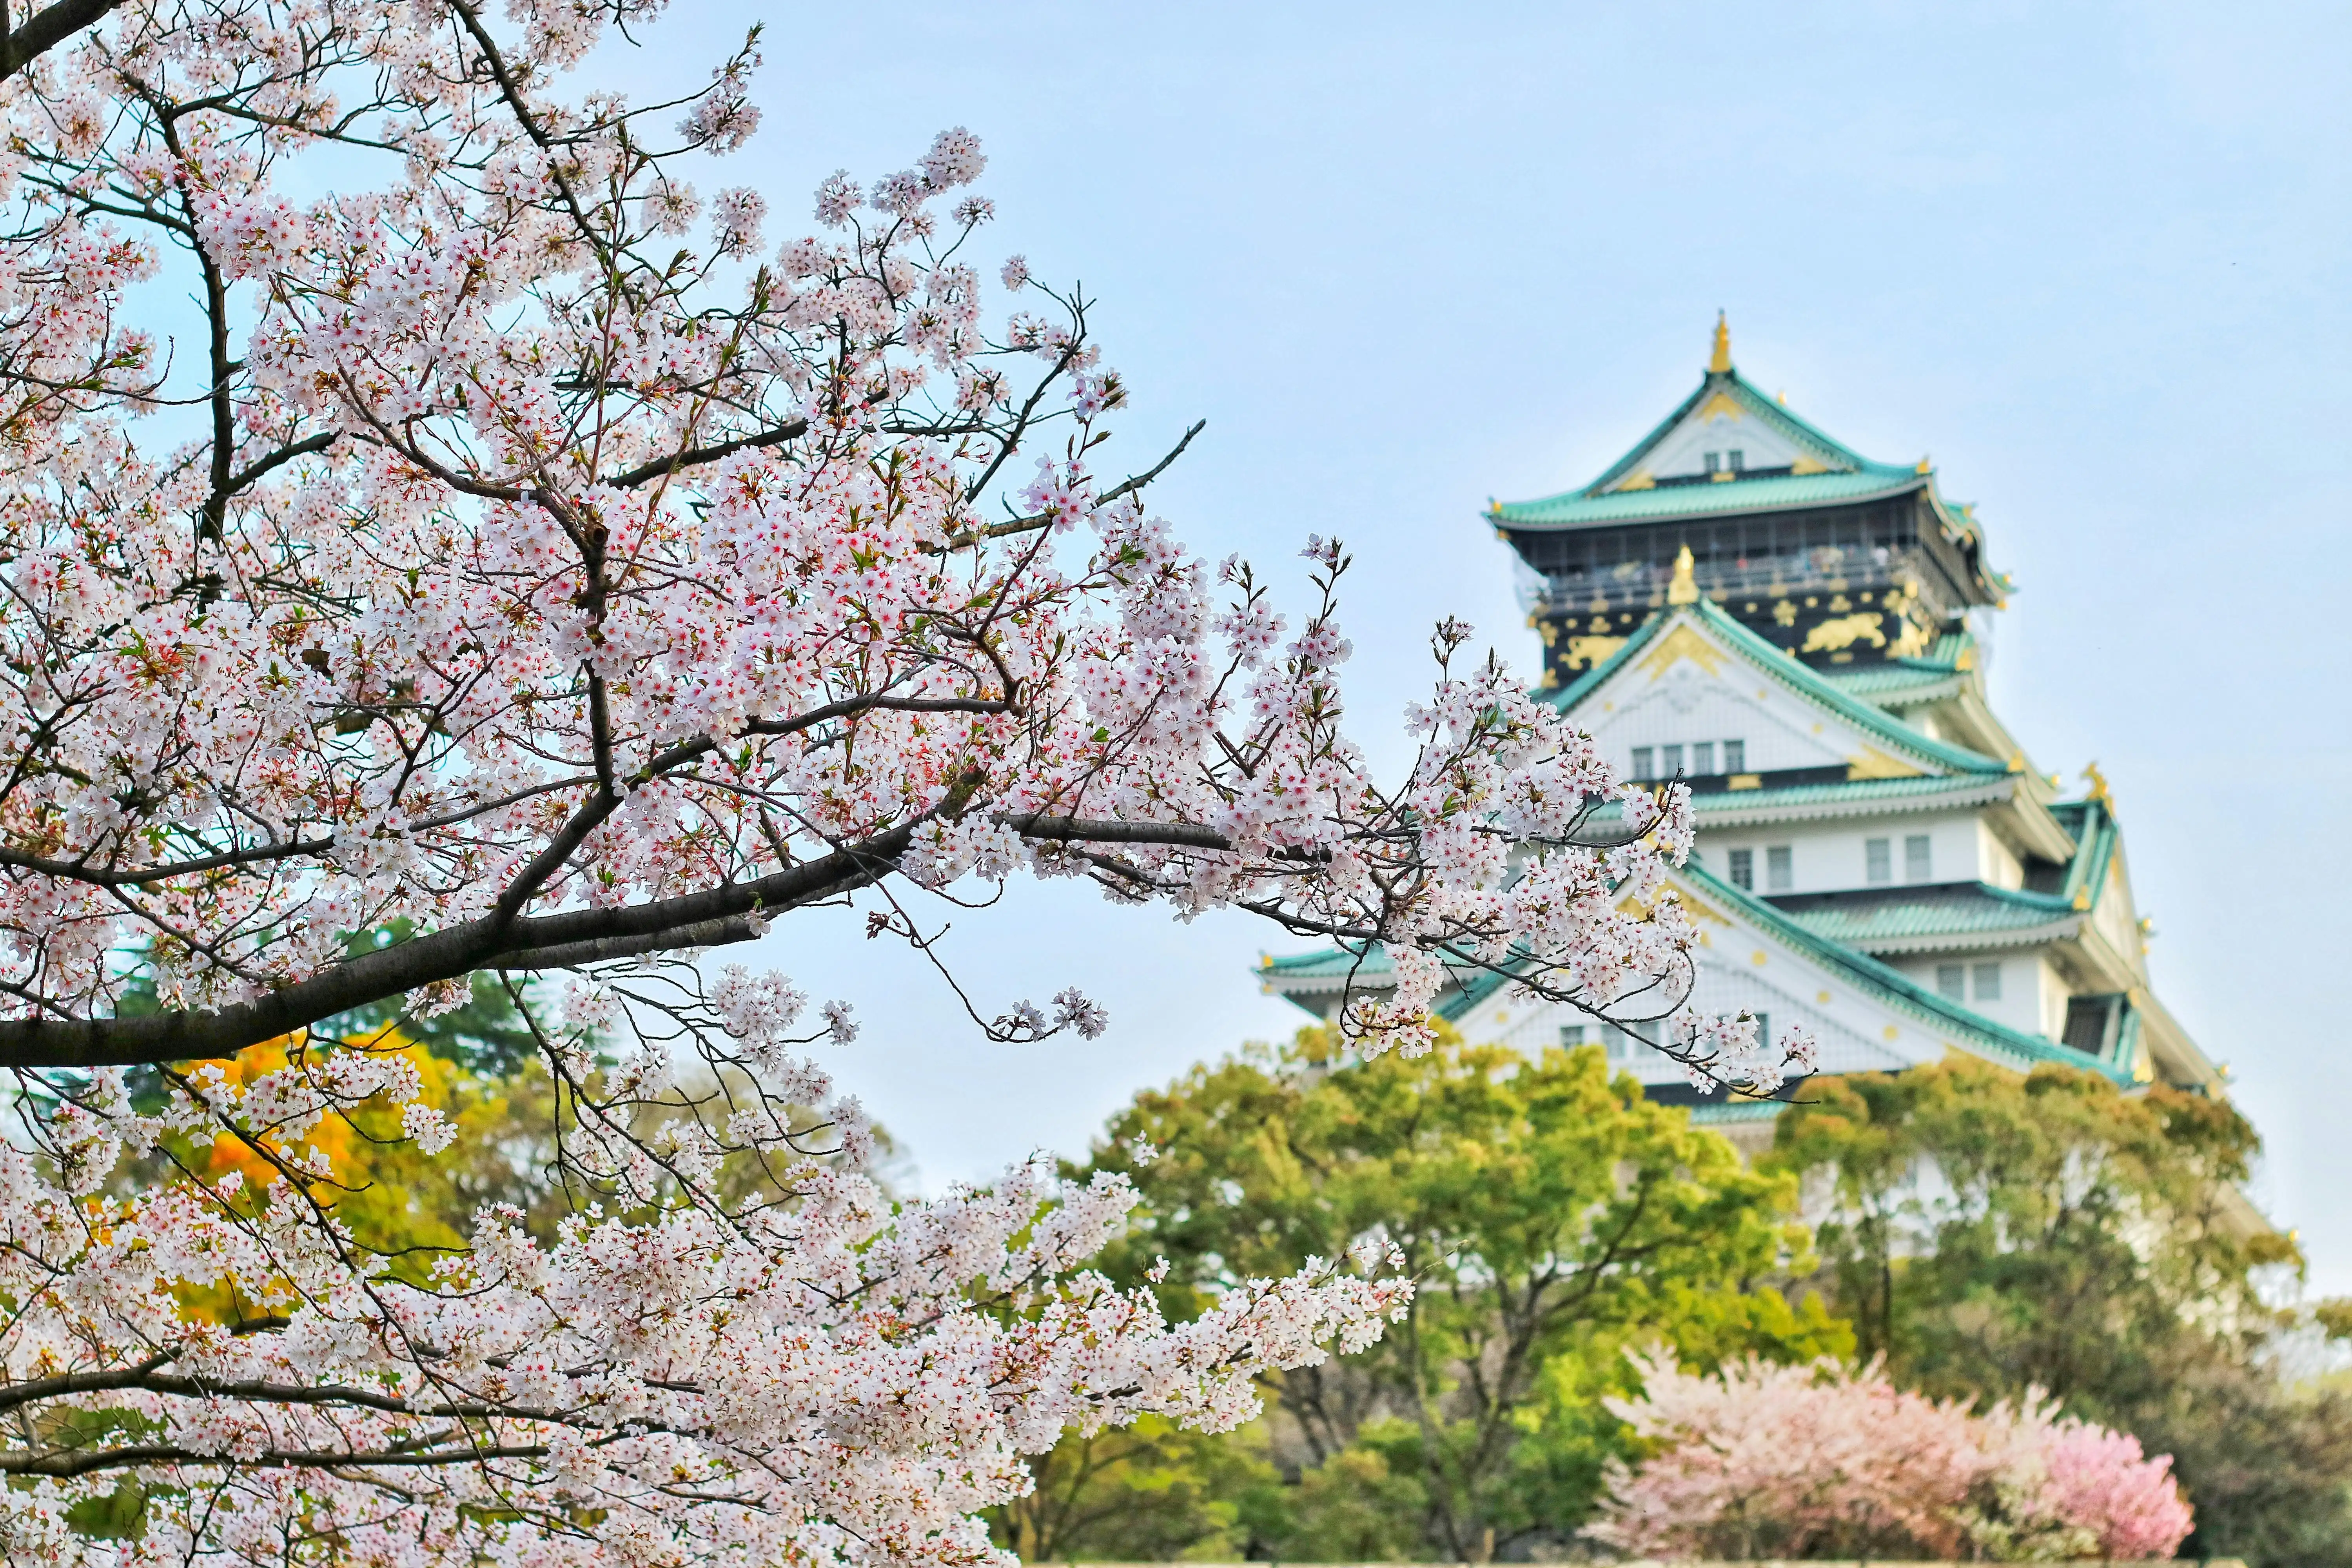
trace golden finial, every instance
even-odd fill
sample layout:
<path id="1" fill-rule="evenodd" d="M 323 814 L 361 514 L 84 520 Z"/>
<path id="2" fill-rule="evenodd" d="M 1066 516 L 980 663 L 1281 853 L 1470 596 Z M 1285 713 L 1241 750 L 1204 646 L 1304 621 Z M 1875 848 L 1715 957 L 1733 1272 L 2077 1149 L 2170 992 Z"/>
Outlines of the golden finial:
<path id="1" fill-rule="evenodd" d="M 1685 543 L 1679 549 L 1667 595 L 1667 601 L 1672 606 L 1696 603 L 1699 596 L 1694 575 L 1694 557 Z"/>
<path id="2" fill-rule="evenodd" d="M 2087 764 L 2084 771 L 2084 776 L 2090 785 L 2088 800 L 2113 805 L 2108 784 L 2095 762 Z"/>
<path id="3" fill-rule="evenodd" d="M 1932 464 L 1930 457 L 1924 455 L 1915 467 L 1916 473 L 1925 475 L 1930 473 L 1932 469 Z"/>
<path id="4" fill-rule="evenodd" d="M 1714 330 L 1712 354 L 1707 368 L 1711 374 L 1727 373 L 1732 369 L 1727 322 L 1725 313 L 1719 310 L 1717 321 Z"/>

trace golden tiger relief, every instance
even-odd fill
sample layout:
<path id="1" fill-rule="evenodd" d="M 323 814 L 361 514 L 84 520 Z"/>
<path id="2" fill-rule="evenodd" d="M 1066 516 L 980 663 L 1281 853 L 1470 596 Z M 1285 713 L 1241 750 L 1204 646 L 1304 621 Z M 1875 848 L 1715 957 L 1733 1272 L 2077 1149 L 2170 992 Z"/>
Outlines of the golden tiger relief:
<path id="1" fill-rule="evenodd" d="M 1823 620 L 1810 628 L 1801 651 L 1840 651 L 1864 641 L 1876 647 L 1885 647 L 1887 640 L 1880 628 L 1883 617 L 1879 612 L 1863 612 L 1837 618 Z"/>

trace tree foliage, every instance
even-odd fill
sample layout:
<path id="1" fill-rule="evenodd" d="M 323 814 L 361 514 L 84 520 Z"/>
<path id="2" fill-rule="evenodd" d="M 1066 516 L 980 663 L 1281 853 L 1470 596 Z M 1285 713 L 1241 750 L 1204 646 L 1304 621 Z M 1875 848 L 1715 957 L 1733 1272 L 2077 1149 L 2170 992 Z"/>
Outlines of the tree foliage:
<path id="1" fill-rule="evenodd" d="M 1291 1500 L 1325 1521 L 1313 1533 L 1260 1515 L 1261 1546 L 1284 1557 L 1349 1555 L 1338 1539 L 1469 1560 L 1574 1527 L 1590 1506 L 1622 1428 L 1600 1402 L 1628 1385 L 1622 1350 L 1662 1339 L 1696 1359 L 1762 1349 L 1801 1358 L 1851 1343 L 1813 1299 L 1795 1308 L 1766 1283 L 1803 1256 L 1790 1179 L 1745 1170 L 1731 1146 L 1610 1073 L 1595 1048 L 1523 1057 L 1501 1047 L 1465 1047 L 1448 1030 L 1427 1057 L 1356 1058 L 1326 1030 L 1307 1029 L 1280 1052 L 1256 1049 L 1198 1068 L 1165 1091 L 1142 1094 L 1113 1121 L 1093 1169 L 1126 1173 L 1144 1195 L 1135 1228 L 1105 1259 L 1123 1278 L 1166 1274 L 1159 1290 L 1177 1313 L 1198 1310 L 1243 1281 L 1373 1242 L 1394 1248 L 1418 1289 L 1380 1345 L 1343 1361 L 1294 1369 L 1278 1379 L 1278 1448 L 1302 1479 Z M 1360 1520 L 1341 1521 L 1340 1493 Z"/>
<path id="2" fill-rule="evenodd" d="M 1819 1216 L 1820 1283 L 1900 1382 L 1935 1394 L 2017 1399 L 2044 1390 L 2078 1415 L 2133 1433 L 2154 1453 L 2169 1454 L 2199 1518 L 2191 1550 L 2271 1564 L 2352 1561 L 2352 1403 L 2327 1388 L 2294 1386 L 2271 1359 L 2285 1318 L 2266 1302 L 2263 1287 L 2299 1263 L 2290 1240 L 2266 1228 L 2234 1194 L 2258 1146 L 2252 1129 L 2227 1101 L 2158 1086 L 2126 1093 L 2096 1074 L 2047 1067 L 2023 1077 L 1958 1059 L 1895 1075 L 1857 1075 L 1816 1082 L 1783 1119 L 1766 1166 L 1802 1177 Z"/>

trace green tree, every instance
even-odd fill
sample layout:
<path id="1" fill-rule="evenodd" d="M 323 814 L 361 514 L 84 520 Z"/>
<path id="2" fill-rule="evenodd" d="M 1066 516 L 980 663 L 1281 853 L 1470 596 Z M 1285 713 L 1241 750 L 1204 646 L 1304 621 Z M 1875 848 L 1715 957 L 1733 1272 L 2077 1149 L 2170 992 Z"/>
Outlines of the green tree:
<path id="1" fill-rule="evenodd" d="M 2169 1452 L 2200 1516 L 2188 1552 L 2246 1557 L 2258 1563 L 2351 1563 L 2352 1403 L 2337 1391 L 2291 1386 L 2266 1355 L 2284 1320 L 2263 1300 L 2263 1270 L 2300 1267 L 2293 1244 L 2259 1222 L 2237 1194 L 2259 1140 L 2227 1101 L 2158 1086 L 2127 1093 L 2098 1074 L 2048 1066 L 2024 1077 L 1959 1059 L 1902 1073 L 1822 1079 L 1781 1121 L 1762 1168 L 1801 1177 L 1822 1219 L 1815 1235 L 1822 1286 L 1855 1327 L 1863 1353 L 1886 1353 L 1897 1380 L 1932 1393 L 2012 1398 L 2038 1385 L 2083 1415 L 2137 1433 L 2151 1452 Z"/>
<path id="2" fill-rule="evenodd" d="M 1598 1049 L 1549 1050 L 1533 1060 L 1497 1047 L 1466 1047 L 1449 1032 L 1423 1058 L 1343 1058 L 1325 1031 L 1308 1028 L 1280 1052 L 1259 1047 L 1199 1068 L 1165 1091 L 1144 1093 L 1113 1121 L 1093 1167 L 1127 1172 L 1145 1196 L 1133 1234 L 1107 1261 L 1132 1279 L 1167 1258 L 1162 1296 L 1173 1312 L 1196 1310 L 1233 1283 L 1370 1244 L 1397 1247 L 1421 1285 L 1406 1318 L 1363 1354 L 1288 1374 L 1276 1386 L 1276 1454 L 1301 1475 L 1290 1521 L 1267 1524 L 1288 1557 L 1357 1556 L 1345 1544 L 1414 1543 L 1454 1560 L 1484 1560 L 1522 1538 L 1572 1530 L 1591 1506 L 1602 1461 L 1623 1439 L 1598 1400 L 1623 1387 L 1623 1349 L 1661 1340 L 1706 1358 L 1754 1348 L 1795 1356 L 1851 1349 L 1851 1335 L 1813 1300 L 1796 1309 L 1767 1283 L 1803 1258 L 1808 1238 L 1794 1219 L 1794 1180 L 1746 1169 L 1730 1145 L 1608 1071 Z"/>
<path id="3" fill-rule="evenodd" d="M 1032 1462 L 1033 1493 L 996 1510 L 991 1523 L 996 1540 L 1028 1563 L 1070 1559 L 1081 1552 L 1089 1560 L 1116 1562 L 1230 1561 L 1245 1556 L 1252 1542 L 1263 1539 L 1267 1521 L 1282 1514 L 1279 1474 L 1269 1461 L 1262 1423 L 1228 1435 L 1193 1431 L 1158 1416 L 1144 1416 L 1132 1426 L 1086 1434 L 1073 1427 L 1050 1453 Z"/>

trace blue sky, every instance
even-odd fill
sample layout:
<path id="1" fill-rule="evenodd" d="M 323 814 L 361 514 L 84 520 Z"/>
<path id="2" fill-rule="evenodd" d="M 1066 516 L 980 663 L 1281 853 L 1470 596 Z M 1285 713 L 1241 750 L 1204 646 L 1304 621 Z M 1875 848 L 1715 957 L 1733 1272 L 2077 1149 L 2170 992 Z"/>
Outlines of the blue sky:
<path id="1" fill-rule="evenodd" d="M 2352 715 L 2340 616 L 2352 574 L 2344 496 L 2352 453 L 2340 369 L 2352 360 L 2352 98 L 2340 86 L 2352 18 L 2343 6 L 1111 6 L 903 4 L 768 14 L 763 133 L 713 184 L 754 180 L 795 232 L 824 174 L 904 168 L 940 127 L 963 123 L 983 138 L 1000 219 L 991 245 L 1094 292 L 1108 355 L 1138 390 L 1118 445 L 1139 468 L 1194 417 L 1210 427 L 1154 500 L 1203 553 L 1243 550 L 1302 588 L 1294 551 L 1307 531 L 1342 535 L 1359 554 L 1349 599 L 1358 731 L 1391 756 L 1399 709 L 1423 683 L 1426 627 L 1458 612 L 1531 670 L 1536 647 L 1511 599 L 1508 555 L 1475 517 L 1487 497 L 1544 494 L 1587 480 L 1695 384 L 1717 308 L 1728 310 L 1741 370 L 1835 436 L 1886 461 L 1934 454 L 1947 495 L 1975 501 L 1996 562 L 2022 585 L 1996 631 L 1994 701 L 2044 772 L 2099 762 L 2115 787 L 2160 993 L 2218 1058 L 2270 1142 L 2256 1196 L 2311 1249 L 2315 1291 L 2352 1291 L 2344 967 L 2352 952 Z M 945 950 L 983 1005 L 1081 984 L 1113 1010 L 1103 1041 L 1012 1050 L 982 1041 L 942 985 L 842 919 L 790 922 L 761 953 L 817 994 L 852 999 L 867 1026 L 837 1068 L 908 1144 L 928 1185 L 977 1175 L 1037 1147 L 1076 1150 L 1129 1090 L 1297 1021 L 1246 974 L 1275 934 L 1236 916 L 1181 926 L 1064 886 L 1024 885 L 990 913 L 958 915 Z M 689 0 L 624 66 L 633 93 L 692 82 L 766 5 Z"/>

